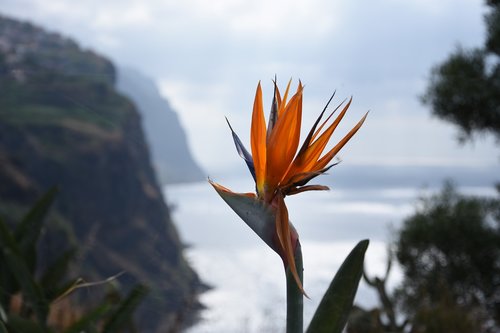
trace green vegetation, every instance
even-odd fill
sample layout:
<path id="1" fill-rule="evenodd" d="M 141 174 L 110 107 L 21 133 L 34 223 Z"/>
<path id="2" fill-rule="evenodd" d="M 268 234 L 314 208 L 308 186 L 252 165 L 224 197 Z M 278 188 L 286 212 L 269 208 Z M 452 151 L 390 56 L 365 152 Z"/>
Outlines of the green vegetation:
<path id="1" fill-rule="evenodd" d="M 491 333 L 500 331 L 500 185 L 496 185 L 499 195 L 495 198 L 462 195 L 450 184 L 446 184 L 441 193 L 423 199 L 413 215 L 406 219 L 401 229 L 397 231 L 385 277 L 369 277 L 365 274 L 365 282 L 378 293 L 380 305 L 370 311 L 357 306 L 351 315 L 348 329 L 348 333 L 384 333 L 388 332 L 435 333 L 447 332 L 464 333 Z M 471 50 L 458 49 L 445 62 L 434 68 L 428 88 L 423 101 L 432 107 L 433 114 L 459 127 L 461 141 L 472 140 L 479 135 L 491 134 L 500 142 L 500 0 L 488 0 L 490 11 L 485 16 L 487 36 L 484 47 Z M 395 258 L 403 271 L 403 280 L 396 290 L 389 291 L 386 284 L 391 265 Z"/>
<path id="2" fill-rule="evenodd" d="M 359 307 L 351 317 L 349 333 L 388 332 L 410 332 L 416 333 L 461 332 L 466 333 L 497 332 L 500 327 L 500 310 L 498 298 L 500 294 L 500 207 L 500 187 L 497 198 L 486 198 L 459 194 L 451 184 L 446 184 L 441 193 L 423 198 L 416 212 L 405 220 L 401 229 L 397 233 L 394 248 L 395 257 L 403 272 L 403 282 L 391 293 L 386 288 L 386 281 L 390 270 L 389 266 L 385 277 L 369 278 L 365 273 L 365 281 L 377 291 L 381 306 L 368 312 Z"/>
<path id="3" fill-rule="evenodd" d="M 396 252 L 397 258 L 403 269 L 404 279 L 397 295 L 405 313 L 414 318 L 413 325 L 425 328 L 424 332 L 453 331 L 454 325 L 460 324 L 462 332 L 488 332 L 500 328 L 500 310 L 498 306 L 498 296 L 500 292 L 500 222 L 498 214 L 500 210 L 500 196 L 496 199 L 488 199 L 477 197 L 460 195 L 448 184 L 441 194 L 424 199 L 421 208 L 412 216 L 406 220 L 396 243 Z M 436 314 L 433 320 L 429 320 L 432 313 Z"/>
<path id="4" fill-rule="evenodd" d="M 345 260 L 337 272 L 330 285 L 324 295 L 310 323 L 306 333 L 339 333 L 343 332 L 345 326 L 352 308 L 354 299 L 363 270 L 364 256 L 369 244 L 369 240 L 363 240 L 358 243 Z"/>
<path id="5" fill-rule="evenodd" d="M 104 129 L 118 129 L 134 112 L 132 104 L 125 98 L 117 94 L 114 88 L 115 73 L 113 65 L 109 61 L 90 52 L 81 50 L 75 43 L 54 34 L 50 35 L 28 24 L 23 24 L 0 17 L 0 33 L 6 42 L 0 56 L 0 86 L 2 90 L 0 97 L 0 119 L 5 122 L 13 122 L 17 125 L 37 125 L 57 124 L 69 118 L 95 125 Z"/>
<path id="6" fill-rule="evenodd" d="M 77 279 L 67 279 L 68 268 L 76 253 L 76 249 L 72 248 L 66 250 L 59 257 L 54 259 L 49 267 L 40 273 L 37 263 L 37 244 L 43 228 L 45 218 L 58 190 L 52 189 L 42 197 L 24 217 L 21 221 L 10 227 L 0 218 L 0 332 L 20 333 L 33 332 L 49 333 L 54 332 L 74 333 L 83 331 L 108 333 L 119 332 L 135 332 L 134 326 L 131 320 L 133 312 L 147 292 L 147 288 L 139 285 L 134 288 L 125 299 L 122 299 L 117 290 L 112 290 L 102 302 L 90 310 L 82 310 L 80 306 L 69 300 L 69 294 L 80 287 L 87 286 L 91 288 L 93 284 L 86 284 Z M 64 316 L 57 315 L 59 305 L 63 306 Z"/>
<path id="7" fill-rule="evenodd" d="M 428 307 L 443 303 L 456 305 L 483 322 L 496 321 L 496 325 L 500 328 L 500 312 L 498 308 L 498 301 L 500 274 L 500 221 L 496 215 L 500 210 L 500 196 L 496 199 L 490 199 L 461 195 L 448 183 L 440 194 L 423 199 L 421 208 L 412 216 L 406 220 L 396 243 L 396 254 L 405 276 L 401 287 L 400 300 L 407 312 L 416 313 Z"/>
<path id="8" fill-rule="evenodd" d="M 18 125 L 57 125 L 69 119 L 84 122 L 95 125 L 103 129 L 119 129 L 132 113 L 133 108 L 129 101 L 115 93 L 112 86 L 101 82 L 97 82 L 91 78 L 86 80 L 79 77 L 72 77 L 65 74 L 55 75 L 51 73 L 42 74 L 44 70 L 39 69 L 37 74 L 30 76 L 27 82 L 17 82 L 8 77 L 0 78 L 0 84 L 3 89 L 0 99 L 0 120 Z"/>
<path id="9" fill-rule="evenodd" d="M 114 90 L 115 70 L 113 64 L 104 57 L 82 49 L 73 41 L 30 24 L 0 16 L 0 91 L 0 214 L 10 231 L 23 217 L 25 212 L 46 188 L 57 185 L 61 190 L 46 223 L 39 243 L 37 275 L 33 277 L 36 284 L 41 283 L 41 275 L 61 253 L 61 249 L 77 248 L 75 260 L 69 259 L 68 283 L 79 277 L 88 281 L 101 281 L 120 272 L 127 272 L 119 280 L 104 286 L 86 288 L 87 293 L 77 292 L 56 302 L 47 301 L 49 305 L 48 327 L 53 328 L 51 321 L 55 312 L 59 317 L 70 316 L 62 321 L 73 322 L 85 314 L 95 318 L 100 316 L 99 330 L 120 303 L 118 295 L 107 295 L 113 307 L 105 311 L 91 308 L 119 281 L 120 291 L 128 292 L 138 284 L 147 285 L 150 291 L 135 312 L 136 324 L 140 331 L 169 331 L 189 322 L 198 306 L 197 296 L 200 285 L 198 277 L 183 257 L 182 244 L 173 225 L 159 185 L 156 181 L 141 126 L 140 116 L 131 102 Z M 44 298 L 47 290 L 41 287 Z M 12 300 L 19 300 L 15 292 Z M 69 314 L 61 309 L 70 309 Z M 116 325 L 110 324 L 110 330 Z"/>
<path id="10" fill-rule="evenodd" d="M 500 8 L 500 0 L 488 0 L 490 11 L 485 18 L 487 35 L 484 47 L 468 50 L 460 48 L 450 55 L 449 59 L 434 68 L 427 91 L 422 100 L 431 107 L 433 114 L 458 126 L 461 132 L 461 140 L 472 140 L 475 134 L 492 134 L 500 141 Z"/>

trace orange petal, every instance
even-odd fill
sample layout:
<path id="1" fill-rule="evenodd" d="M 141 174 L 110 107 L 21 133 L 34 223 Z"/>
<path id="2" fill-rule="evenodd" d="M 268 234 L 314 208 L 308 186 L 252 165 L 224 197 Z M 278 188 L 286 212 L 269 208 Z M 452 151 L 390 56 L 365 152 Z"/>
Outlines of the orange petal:
<path id="1" fill-rule="evenodd" d="M 303 143 L 303 144 L 298 154 L 299 156 L 303 154 L 313 140 L 313 135 L 317 132 L 316 128 L 328 107 L 331 101 L 335 95 L 335 91 L 326 104 L 323 110 L 318 117 L 312 127 Z M 334 109 L 330 115 L 327 120 L 332 116 L 341 105 L 342 103 Z M 321 126 L 322 127 L 324 126 L 324 122 Z"/>
<path id="2" fill-rule="evenodd" d="M 300 291 L 305 294 L 301 281 L 298 275 L 297 269 L 295 264 L 295 260 L 294 249 L 292 245 L 291 236 L 288 213 L 282 194 L 278 194 L 277 198 L 276 231 L 281 247 L 284 251 L 282 259 L 285 261 L 285 265 L 288 265 Z"/>
<path id="3" fill-rule="evenodd" d="M 300 138 L 300 132 L 302 113 L 302 92 L 300 89 L 292 98 L 286 107 L 282 115 L 278 119 L 269 139 L 267 149 L 266 184 L 268 191 L 273 192 L 285 175 L 296 153 Z"/>
<path id="4" fill-rule="evenodd" d="M 320 191 L 329 190 L 330 188 L 326 186 L 320 185 L 307 185 L 298 188 L 292 189 L 286 194 L 288 195 L 292 195 L 308 191 Z"/>
<path id="5" fill-rule="evenodd" d="M 208 179 L 208 181 L 216 190 L 228 193 L 234 193 L 229 189 L 225 187 L 224 186 L 214 182 L 210 179 Z"/>
<path id="6" fill-rule="evenodd" d="M 334 109 L 330 114 L 316 131 L 315 131 L 311 141 L 314 141 L 323 128 L 337 110 L 344 104 L 345 100 L 343 100 L 341 104 Z M 337 124 L 341 121 L 350 105 L 351 105 L 352 99 L 352 95 L 350 99 L 349 97 L 349 102 L 347 102 L 347 104 L 342 110 L 335 121 L 337 122 Z"/>
<path id="7" fill-rule="evenodd" d="M 311 145 L 305 152 L 302 163 L 301 168 L 301 172 L 306 172 L 310 171 L 318 160 L 323 151 L 328 143 L 333 133 L 344 116 L 348 109 L 352 101 L 352 97 L 335 120 L 321 135 Z M 322 126 L 317 130 L 320 131 Z"/>
<path id="8" fill-rule="evenodd" d="M 284 179 L 284 183 L 288 183 L 296 174 L 305 173 L 309 172 L 313 170 L 318 170 L 315 166 L 329 141 L 333 133 L 344 116 L 348 109 L 353 99 L 351 98 L 334 122 L 311 144 L 307 147 L 302 147 L 299 153 L 293 162 L 291 167 Z M 318 134 L 336 110 L 336 108 L 315 133 L 311 139 L 312 142 Z"/>
<path id="9" fill-rule="evenodd" d="M 255 198 L 256 196 L 255 194 L 250 192 L 244 193 L 236 193 L 232 191 L 224 186 L 214 182 L 210 179 L 208 179 L 208 181 L 216 190 L 216 191 L 234 194 L 236 194 L 252 198 Z"/>
<path id="10" fill-rule="evenodd" d="M 347 135 L 324 156 L 318 161 L 314 167 L 315 170 L 321 169 L 325 167 L 331 160 L 342 148 L 352 137 L 359 129 L 361 127 L 365 120 L 368 114 L 368 111 L 356 125 L 355 127 L 351 129 Z"/>
<path id="11" fill-rule="evenodd" d="M 264 192 L 264 187 L 266 168 L 266 128 L 264 115 L 263 111 L 262 94 L 261 86 L 259 82 L 256 92 L 253 109 L 251 131 L 251 147 L 256 177 L 256 183 L 258 194 L 260 195 Z"/>
<path id="12" fill-rule="evenodd" d="M 278 117 L 282 114 L 285 109 L 287 102 L 288 94 L 292 79 L 290 78 L 289 82 L 288 82 L 286 90 L 282 100 L 279 100 L 278 111 Z M 298 90 L 297 91 L 298 93 Z"/>

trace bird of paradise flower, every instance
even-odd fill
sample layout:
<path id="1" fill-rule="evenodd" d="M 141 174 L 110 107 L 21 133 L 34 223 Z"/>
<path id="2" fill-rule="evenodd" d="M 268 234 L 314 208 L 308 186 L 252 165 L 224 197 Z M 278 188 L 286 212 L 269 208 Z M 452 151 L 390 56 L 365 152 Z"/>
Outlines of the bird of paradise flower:
<path id="1" fill-rule="evenodd" d="M 251 155 L 247 150 L 228 122 L 237 151 L 245 161 L 255 181 L 257 193 L 235 193 L 223 186 L 209 180 L 213 187 L 243 220 L 282 258 L 285 268 L 289 268 L 300 291 L 305 294 L 297 269 L 294 257 L 299 241 L 298 233 L 289 220 L 288 211 L 284 200 L 286 196 L 313 190 L 329 190 L 325 185 L 308 185 L 309 181 L 329 170 L 336 163 L 330 164 L 333 158 L 361 127 L 368 113 L 332 148 L 325 152 L 329 140 L 351 104 L 352 98 L 336 107 L 322 123 L 321 121 L 334 95 L 332 95 L 309 132 L 300 149 L 298 149 L 301 129 L 303 93 L 303 87 L 300 81 L 294 95 L 288 101 L 291 79 L 282 98 L 276 83 L 274 81 L 274 94 L 267 129 L 263 110 L 262 93 L 260 82 L 257 87 L 253 108 L 251 128 Z M 263 210 L 270 213 L 256 216 L 247 212 L 259 212 Z M 329 124 L 333 114 L 342 107 L 339 115 Z M 248 210 L 241 210 L 240 204 L 247 205 Z"/>

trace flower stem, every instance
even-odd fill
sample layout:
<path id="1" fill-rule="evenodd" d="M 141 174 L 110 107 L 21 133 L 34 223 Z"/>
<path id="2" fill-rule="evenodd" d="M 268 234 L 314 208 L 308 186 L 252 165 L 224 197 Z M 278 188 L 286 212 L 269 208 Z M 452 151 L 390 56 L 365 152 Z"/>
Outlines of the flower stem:
<path id="1" fill-rule="evenodd" d="M 286 269 L 287 292 L 287 310 L 286 333 L 303 333 L 303 295 L 298 286 L 289 268 Z M 295 252 L 295 263 L 300 280 L 303 282 L 303 269 L 302 254 L 300 242 L 297 242 L 297 246 Z"/>

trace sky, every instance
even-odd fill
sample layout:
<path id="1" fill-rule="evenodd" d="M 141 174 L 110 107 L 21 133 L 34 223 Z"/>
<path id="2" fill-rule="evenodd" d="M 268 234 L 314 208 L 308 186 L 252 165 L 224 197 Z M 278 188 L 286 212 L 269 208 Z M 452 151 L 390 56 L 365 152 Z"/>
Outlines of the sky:
<path id="1" fill-rule="evenodd" d="M 228 117 L 234 128 L 249 148 L 250 119 L 256 86 L 260 80 L 263 86 L 265 110 L 269 109 L 272 96 L 272 80 L 276 75 L 282 88 L 291 77 L 295 86 L 300 78 L 304 85 L 303 128 L 310 127 L 332 93 L 336 91 L 334 105 L 353 95 L 353 103 L 332 141 L 336 142 L 369 110 L 369 115 L 363 127 L 339 154 L 343 161 L 341 167 L 357 166 L 440 167 L 448 168 L 461 167 L 498 169 L 500 153 L 492 137 L 481 138 L 464 146 L 458 144 L 456 127 L 431 116 L 431 110 L 418 100 L 426 88 L 432 68 L 444 60 L 457 47 L 478 47 L 483 44 L 485 32 L 483 18 L 486 8 L 483 0 L 247 0 L 8 0 L 0 0 L 0 13 L 27 20 L 73 38 L 85 48 L 90 48 L 112 59 L 115 63 L 135 68 L 156 81 L 160 90 L 178 113 L 186 131 L 193 154 L 209 176 L 227 186 L 227 176 L 246 172 L 246 168 L 237 154 L 224 117 Z M 215 204 L 205 209 L 189 209 L 190 213 L 205 214 L 216 210 Z M 346 207 L 360 213 L 359 204 L 367 204 L 363 198 Z M 379 231 L 386 219 L 381 205 Z M 294 210 L 292 201 L 291 214 L 300 220 L 300 209 Z M 317 228 L 318 232 L 330 235 L 324 228 Z M 371 197 L 381 197 L 377 188 Z M 209 205 L 211 201 L 199 200 L 202 205 Z M 367 228 L 355 226 L 356 233 Z M 184 221 L 199 221 L 196 217 Z M 405 170 L 397 175 L 406 176 Z M 207 230 L 197 227 L 192 230 Z"/>
<path id="2" fill-rule="evenodd" d="M 430 116 L 430 109 L 418 100 L 425 91 L 432 67 L 442 61 L 456 48 L 481 46 L 484 39 L 483 17 L 486 8 L 482 0 L 376 0 L 372 1 L 290 0 L 214 0 L 210 1 L 132 0 L 1 0 L 0 13 L 28 20 L 73 38 L 86 48 L 91 48 L 122 65 L 134 67 L 155 80 L 160 90 L 179 114 L 195 157 L 209 175 L 220 175 L 241 168 L 242 164 L 237 155 L 224 116 L 228 116 L 234 128 L 248 147 L 251 112 L 257 83 L 261 81 L 264 93 L 264 109 L 269 110 L 272 94 L 272 80 L 276 74 L 282 88 L 291 77 L 295 86 L 299 79 L 304 83 L 304 128 L 310 127 L 332 93 L 336 91 L 336 104 L 353 95 L 353 103 L 334 141 L 338 140 L 369 110 L 369 116 L 362 129 L 339 155 L 345 162 L 353 165 L 428 166 L 485 166 L 499 165 L 498 151 L 492 138 L 482 138 L 464 146 L 457 144 L 457 128 Z"/>

